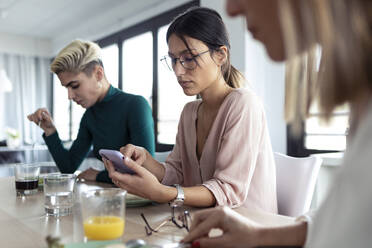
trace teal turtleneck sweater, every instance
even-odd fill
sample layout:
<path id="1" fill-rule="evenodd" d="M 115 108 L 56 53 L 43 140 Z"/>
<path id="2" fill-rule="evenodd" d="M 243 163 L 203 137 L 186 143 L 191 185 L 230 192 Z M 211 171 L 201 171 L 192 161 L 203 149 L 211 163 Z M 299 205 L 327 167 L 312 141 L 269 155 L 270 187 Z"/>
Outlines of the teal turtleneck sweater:
<path id="1" fill-rule="evenodd" d="M 69 150 L 64 148 L 57 132 L 49 136 L 43 136 L 49 150 L 59 169 L 63 173 L 74 173 L 87 155 L 93 144 L 93 152 L 97 159 L 102 159 L 98 153 L 99 149 L 112 149 L 117 150 L 129 143 L 146 148 L 153 156 L 155 151 L 154 132 L 154 125 L 152 117 L 152 112 L 148 103 L 142 96 L 134 95 L 125 93 L 116 88 L 110 86 L 109 90 L 104 99 L 86 110 L 81 120 L 78 135 Z M 102 182 L 112 182 L 108 176 L 108 172 L 104 170 L 97 175 L 96 180 Z"/>

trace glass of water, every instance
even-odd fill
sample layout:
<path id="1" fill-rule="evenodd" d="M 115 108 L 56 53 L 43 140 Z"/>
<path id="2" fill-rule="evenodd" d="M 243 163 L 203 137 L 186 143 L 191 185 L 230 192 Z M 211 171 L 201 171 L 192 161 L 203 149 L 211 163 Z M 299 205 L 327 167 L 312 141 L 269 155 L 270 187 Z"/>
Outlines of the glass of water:
<path id="1" fill-rule="evenodd" d="M 72 208 L 74 204 L 74 197 L 73 195 L 76 178 L 75 174 L 47 174 L 44 178 L 44 191 L 45 201 L 44 205 L 45 209 L 47 215 L 57 216 L 63 216 L 68 215 L 72 212 Z"/>

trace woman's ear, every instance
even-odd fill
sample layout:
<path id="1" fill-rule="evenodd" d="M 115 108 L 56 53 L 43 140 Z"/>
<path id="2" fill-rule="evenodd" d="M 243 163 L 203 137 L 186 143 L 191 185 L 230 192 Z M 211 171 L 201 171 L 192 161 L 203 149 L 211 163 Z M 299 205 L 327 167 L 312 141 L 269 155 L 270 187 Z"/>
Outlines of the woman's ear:
<path id="1" fill-rule="evenodd" d="M 228 58 L 228 50 L 226 46 L 221 46 L 214 54 L 214 59 L 217 65 L 220 66 L 221 66 L 226 63 L 226 62 Z"/>

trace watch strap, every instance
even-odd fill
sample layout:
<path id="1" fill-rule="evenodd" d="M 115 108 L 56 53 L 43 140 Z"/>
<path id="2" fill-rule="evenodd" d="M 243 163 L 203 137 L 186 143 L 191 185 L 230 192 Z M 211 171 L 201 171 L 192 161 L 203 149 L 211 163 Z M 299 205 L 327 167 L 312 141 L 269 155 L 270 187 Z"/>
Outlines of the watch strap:
<path id="1" fill-rule="evenodd" d="M 170 205 L 173 207 L 177 207 L 182 206 L 185 198 L 185 196 L 182 186 L 181 186 L 178 184 L 173 184 L 175 185 L 171 185 L 176 188 L 177 192 L 177 195 L 175 199 L 170 202 Z"/>

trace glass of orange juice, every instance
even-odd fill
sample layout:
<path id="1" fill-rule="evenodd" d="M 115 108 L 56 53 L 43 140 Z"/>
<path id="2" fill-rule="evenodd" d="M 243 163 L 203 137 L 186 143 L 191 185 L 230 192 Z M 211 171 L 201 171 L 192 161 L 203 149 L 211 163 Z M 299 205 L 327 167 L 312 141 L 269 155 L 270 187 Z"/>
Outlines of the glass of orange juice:
<path id="1" fill-rule="evenodd" d="M 96 189 L 87 191 L 82 194 L 81 201 L 81 207 L 83 219 L 83 224 L 85 237 L 89 240 L 111 240 L 118 239 L 123 235 L 125 226 L 125 203 L 126 191 L 115 188 L 106 188 L 104 189 Z"/>

